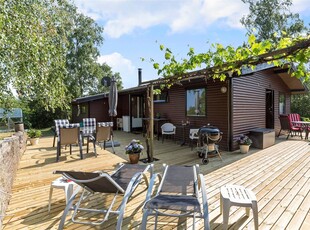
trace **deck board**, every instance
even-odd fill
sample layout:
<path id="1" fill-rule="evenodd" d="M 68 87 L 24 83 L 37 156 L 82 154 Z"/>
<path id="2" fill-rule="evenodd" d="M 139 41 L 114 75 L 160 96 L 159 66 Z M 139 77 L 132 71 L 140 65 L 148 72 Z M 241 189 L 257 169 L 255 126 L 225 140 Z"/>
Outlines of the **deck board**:
<path id="1" fill-rule="evenodd" d="M 285 141 L 285 138 L 279 138 L 274 146 L 261 150 L 252 148 L 248 154 L 241 154 L 237 152 L 222 152 L 223 162 L 218 157 L 210 158 L 209 164 L 201 165 L 201 159 L 187 146 L 181 146 L 171 140 L 159 141 L 155 140 L 155 157 L 160 160 L 154 162 L 155 172 L 160 172 L 163 163 L 170 164 L 188 165 L 199 164 L 206 182 L 209 208 L 210 224 L 212 229 L 222 229 L 222 215 L 220 215 L 220 187 L 227 184 L 235 184 L 242 185 L 253 190 L 257 197 L 259 213 L 259 229 L 309 229 L 310 223 L 310 213 L 309 209 L 310 197 L 310 146 L 307 141 L 302 141 L 298 138 Z M 102 150 L 98 147 L 98 158 L 94 157 L 92 147 L 90 153 L 85 155 L 85 159 L 80 161 L 77 148 L 73 148 L 74 152 L 71 156 L 68 150 L 62 149 L 63 155 L 59 162 L 55 162 L 57 149 L 52 147 L 52 137 L 46 138 L 41 138 L 41 143 L 37 146 L 28 146 L 20 162 L 12 191 L 12 197 L 3 224 L 3 229 L 56 229 L 65 206 L 64 192 L 60 189 L 54 189 L 53 194 L 51 212 L 47 212 L 50 183 L 59 176 L 51 173 L 55 170 L 70 170 L 93 171 L 99 170 L 112 171 L 119 162 L 127 162 L 127 157 L 124 153 L 124 147 L 132 139 L 145 140 L 141 135 L 115 131 L 115 139 L 121 143 L 121 147 L 116 147 L 116 154 L 110 153 L 111 149 Z M 124 229 L 139 229 L 142 215 L 142 206 L 146 193 L 146 185 L 138 187 L 126 208 L 123 224 Z M 254 225 L 252 213 L 246 218 L 244 208 L 231 207 L 229 221 L 229 229 L 253 229 Z M 161 219 L 162 225 L 158 225 L 158 229 L 190 229 L 193 221 L 166 217 Z M 65 229 L 115 229 L 116 217 L 112 218 L 102 225 L 96 227 L 74 224 L 67 218 Z M 102 196 L 97 195 L 88 203 L 93 206 L 98 205 L 98 201 L 102 200 Z M 198 229 L 203 229 L 203 221 L 197 220 Z M 108 196 L 103 199 L 108 203 L 113 197 Z M 150 217 L 148 228 L 154 227 Z M 96 216 L 87 215 L 92 219 Z M 86 149 L 84 145 L 83 149 L 84 153 Z M 142 158 L 146 157 L 145 153 Z"/>

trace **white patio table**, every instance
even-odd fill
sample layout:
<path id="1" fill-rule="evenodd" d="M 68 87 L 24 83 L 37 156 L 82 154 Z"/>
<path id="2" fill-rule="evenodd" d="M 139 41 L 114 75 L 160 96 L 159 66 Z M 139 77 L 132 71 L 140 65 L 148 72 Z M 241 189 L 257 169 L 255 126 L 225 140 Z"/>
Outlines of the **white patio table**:
<path id="1" fill-rule="evenodd" d="M 300 125 L 304 128 L 305 132 L 305 139 L 308 139 L 308 135 L 310 130 L 309 131 L 310 126 L 310 122 L 308 121 L 292 121 L 293 125 Z"/>

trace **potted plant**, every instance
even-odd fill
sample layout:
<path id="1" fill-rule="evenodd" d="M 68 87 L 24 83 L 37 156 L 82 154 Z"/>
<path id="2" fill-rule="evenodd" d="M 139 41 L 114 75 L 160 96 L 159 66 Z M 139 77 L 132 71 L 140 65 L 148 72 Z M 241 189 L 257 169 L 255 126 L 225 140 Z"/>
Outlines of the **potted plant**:
<path id="1" fill-rule="evenodd" d="M 239 135 L 236 139 L 236 140 L 238 143 L 240 148 L 240 152 L 243 153 L 247 153 L 249 150 L 249 148 L 252 143 L 252 140 L 246 135 L 243 134 Z"/>
<path id="2" fill-rule="evenodd" d="M 27 134 L 29 138 L 31 145 L 37 145 L 39 142 L 39 136 L 40 138 L 42 134 L 40 130 L 32 129 L 31 129 L 27 131 Z"/>
<path id="3" fill-rule="evenodd" d="M 127 155 L 128 153 L 129 159 L 131 164 L 135 164 L 138 163 L 140 155 L 140 154 L 144 148 L 140 141 L 141 140 L 137 140 L 133 139 L 125 148 L 126 152 Z"/>

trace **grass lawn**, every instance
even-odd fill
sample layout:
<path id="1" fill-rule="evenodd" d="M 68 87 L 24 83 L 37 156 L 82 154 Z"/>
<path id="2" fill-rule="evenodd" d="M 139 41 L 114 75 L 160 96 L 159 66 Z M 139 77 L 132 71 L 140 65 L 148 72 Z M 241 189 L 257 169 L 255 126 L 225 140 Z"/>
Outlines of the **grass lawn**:
<path id="1" fill-rule="evenodd" d="M 53 130 L 49 127 L 50 128 L 40 129 L 42 133 L 42 137 L 54 136 L 54 134 Z M 1 133 L 0 134 L 0 140 L 2 140 L 7 137 L 11 137 L 15 132 L 3 132 Z"/>

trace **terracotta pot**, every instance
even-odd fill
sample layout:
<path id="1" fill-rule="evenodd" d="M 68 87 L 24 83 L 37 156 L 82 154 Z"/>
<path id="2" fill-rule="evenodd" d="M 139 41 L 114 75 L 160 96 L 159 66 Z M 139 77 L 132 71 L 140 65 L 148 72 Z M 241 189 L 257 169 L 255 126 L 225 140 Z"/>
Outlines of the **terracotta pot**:
<path id="1" fill-rule="evenodd" d="M 28 139 L 30 140 L 31 145 L 37 145 L 39 142 L 39 138 L 32 138 Z"/>
<path id="2" fill-rule="evenodd" d="M 240 149 L 240 152 L 243 153 L 248 153 L 250 146 L 251 145 L 239 145 Z"/>
<path id="3" fill-rule="evenodd" d="M 140 153 L 135 153 L 133 154 L 128 154 L 130 163 L 133 164 L 137 164 L 139 161 Z"/>

